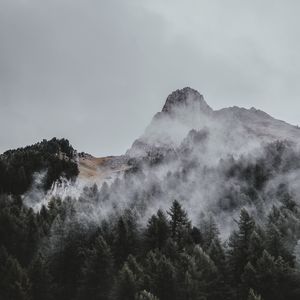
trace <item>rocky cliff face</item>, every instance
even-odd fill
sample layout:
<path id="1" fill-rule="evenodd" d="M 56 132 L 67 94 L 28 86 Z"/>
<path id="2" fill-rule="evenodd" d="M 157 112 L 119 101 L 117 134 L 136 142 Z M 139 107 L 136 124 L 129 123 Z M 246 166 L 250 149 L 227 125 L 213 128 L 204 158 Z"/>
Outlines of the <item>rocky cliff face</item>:
<path id="1" fill-rule="evenodd" d="M 201 113 L 201 112 L 204 113 L 208 114 L 213 112 L 213 111 L 209 105 L 205 102 L 203 95 L 202 95 L 197 91 L 191 88 L 187 87 L 183 88 L 183 89 L 172 92 L 167 98 L 162 110 L 163 113 L 170 113 L 168 114 L 176 113 L 177 110 L 193 107 L 193 109 Z"/>

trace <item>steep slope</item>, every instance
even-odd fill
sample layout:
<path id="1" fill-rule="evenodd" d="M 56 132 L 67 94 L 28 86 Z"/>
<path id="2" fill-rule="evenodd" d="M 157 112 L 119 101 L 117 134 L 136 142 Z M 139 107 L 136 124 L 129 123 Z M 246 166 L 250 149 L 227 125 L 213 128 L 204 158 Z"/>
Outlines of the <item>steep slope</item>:
<path id="1" fill-rule="evenodd" d="M 82 180 L 87 182 L 96 183 L 101 185 L 104 181 L 111 181 L 115 179 L 119 174 L 124 172 L 131 167 L 127 164 L 127 159 L 123 156 L 117 156 L 101 157 L 97 158 L 90 155 L 85 154 L 78 157 L 79 176 L 79 180 Z"/>

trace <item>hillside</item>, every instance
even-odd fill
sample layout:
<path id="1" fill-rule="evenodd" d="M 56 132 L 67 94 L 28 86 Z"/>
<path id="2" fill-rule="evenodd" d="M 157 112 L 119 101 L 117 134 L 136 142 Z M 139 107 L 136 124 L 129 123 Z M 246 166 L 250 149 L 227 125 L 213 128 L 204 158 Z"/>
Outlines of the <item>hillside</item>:
<path id="1" fill-rule="evenodd" d="M 0 156 L 1 183 L 0 209 L 0 298 L 29 300 L 81 300 L 86 299 L 103 300 L 295 300 L 300 298 L 300 130 L 259 110 L 233 107 L 213 111 L 200 93 L 190 88 L 185 88 L 169 94 L 161 111 L 155 115 L 142 136 L 136 139 L 124 155 L 98 158 L 74 150 L 67 140 L 53 140 L 6 152 Z"/>

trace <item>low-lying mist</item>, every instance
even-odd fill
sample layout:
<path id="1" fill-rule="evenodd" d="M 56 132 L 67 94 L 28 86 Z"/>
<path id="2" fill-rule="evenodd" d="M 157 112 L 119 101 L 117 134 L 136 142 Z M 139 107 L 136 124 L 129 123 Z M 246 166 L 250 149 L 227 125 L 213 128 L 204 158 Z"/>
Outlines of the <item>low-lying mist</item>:
<path id="1" fill-rule="evenodd" d="M 36 210 L 41 209 L 42 205 L 47 205 L 52 198 L 59 198 L 72 204 L 72 220 L 76 220 L 84 226 L 95 226 L 122 213 L 127 209 L 132 210 L 141 226 L 145 226 L 148 220 L 158 209 L 167 210 L 174 199 L 178 200 L 186 210 L 193 223 L 198 226 L 204 215 L 212 214 L 215 218 L 224 239 L 226 239 L 234 227 L 241 209 L 246 208 L 262 224 L 273 206 L 281 205 L 284 197 L 289 197 L 299 204 L 300 154 L 298 144 L 300 130 L 281 121 L 276 120 L 263 112 L 254 109 L 230 108 L 214 112 L 206 103 L 198 92 L 187 88 L 173 93 L 168 97 L 164 110 L 156 115 L 142 137 L 135 141 L 124 157 L 130 168 L 109 181 L 98 184 L 79 179 L 73 183 L 65 180 L 55 183 L 49 191 L 42 194 L 38 187 L 38 176 L 33 187 L 24 197 L 25 203 Z"/>

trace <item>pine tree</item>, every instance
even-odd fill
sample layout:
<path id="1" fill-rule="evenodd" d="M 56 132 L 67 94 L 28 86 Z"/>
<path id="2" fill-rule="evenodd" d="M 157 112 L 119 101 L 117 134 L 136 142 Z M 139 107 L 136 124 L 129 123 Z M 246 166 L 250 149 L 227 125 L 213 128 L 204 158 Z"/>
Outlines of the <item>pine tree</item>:
<path id="1" fill-rule="evenodd" d="M 249 248 L 250 244 L 250 239 L 253 232 L 255 228 L 255 223 L 253 219 L 249 214 L 246 209 L 242 209 L 240 214 L 240 218 L 238 224 L 238 231 L 234 231 L 230 237 L 229 244 L 229 262 L 233 278 L 236 283 L 241 283 L 241 276 L 244 272 L 244 268 L 249 260 L 250 258 Z"/>
<path id="2" fill-rule="evenodd" d="M 200 223 L 200 228 L 202 239 L 202 247 L 205 251 L 209 249 L 210 245 L 211 244 L 213 240 L 218 240 L 219 238 L 219 230 L 215 221 L 212 215 L 210 213 L 209 215 L 203 218 Z"/>
<path id="3" fill-rule="evenodd" d="M 267 229 L 267 234 L 266 247 L 269 253 L 276 258 L 280 256 L 282 257 L 293 265 L 294 263 L 294 259 L 293 255 L 289 253 L 284 244 L 283 237 L 280 231 L 275 224 L 271 223 L 269 223 Z"/>
<path id="4" fill-rule="evenodd" d="M 244 272 L 242 276 L 242 285 L 240 294 L 243 295 L 247 295 L 247 294 L 251 288 L 256 288 L 258 284 L 258 277 L 256 269 L 255 269 L 251 263 L 252 262 L 248 262 L 244 269 Z"/>
<path id="5" fill-rule="evenodd" d="M 115 230 L 115 238 L 113 242 L 113 252 L 115 260 L 116 266 L 119 267 L 123 265 L 130 253 L 131 254 L 135 255 L 139 247 L 138 242 L 139 240 L 137 226 L 135 219 L 131 211 L 127 210 L 124 215 L 120 217 L 117 223 Z"/>
<path id="6" fill-rule="evenodd" d="M 263 253 L 262 257 L 258 260 L 257 265 L 257 282 L 259 285 L 258 289 L 257 289 L 260 293 L 266 300 L 270 299 L 281 299 L 280 297 L 278 298 L 278 286 L 276 266 L 275 258 L 272 256 L 265 250 Z"/>
<path id="7" fill-rule="evenodd" d="M 192 241 L 190 234 L 191 228 L 191 223 L 188 218 L 186 211 L 182 208 L 181 204 L 176 200 L 174 200 L 171 207 L 169 212 L 168 213 L 171 219 L 170 222 L 170 227 L 171 235 L 172 239 L 176 242 L 180 249 L 181 247 L 182 249 L 183 244 L 185 244 Z"/>
<path id="8" fill-rule="evenodd" d="M 203 239 L 202 234 L 199 228 L 198 228 L 194 226 L 193 225 L 191 232 L 191 236 L 194 243 L 195 244 L 202 245 L 203 243 Z"/>
<path id="9" fill-rule="evenodd" d="M 221 277 L 214 263 L 210 258 L 203 250 L 200 246 L 196 246 L 193 253 L 194 263 L 192 263 L 189 272 L 191 274 L 191 278 L 194 282 L 192 286 L 196 287 L 197 293 L 197 299 L 223 299 L 227 297 L 224 294 L 224 286 L 221 281 Z"/>
<path id="10" fill-rule="evenodd" d="M 251 263 L 255 266 L 257 261 L 261 256 L 264 250 L 264 243 L 263 241 L 256 231 L 254 230 L 251 235 L 250 237 L 249 246 L 249 256 L 248 258 Z"/>
<path id="11" fill-rule="evenodd" d="M 43 299 L 44 300 L 48 300 L 53 299 L 52 294 L 52 282 L 50 274 L 43 258 L 39 253 L 31 263 L 29 270 L 29 275 L 32 285 L 31 293 L 32 295 L 32 299 L 35 300 Z"/>
<path id="12" fill-rule="evenodd" d="M 26 248 L 24 252 L 25 252 L 26 260 L 25 258 L 26 263 L 29 263 L 33 256 L 36 250 L 40 235 L 38 225 L 37 223 L 36 216 L 31 208 L 30 208 L 27 213 L 26 218 L 26 227 L 27 225 L 26 231 L 27 235 L 26 240 L 27 238 L 26 244 Z"/>
<path id="13" fill-rule="evenodd" d="M 112 299 L 115 300 L 133 300 L 140 287 L 139 286 L 138 278 L 134 275 L 133 271 L 129 268 L 128 263 L 127 265 L 126 261 L 123 267 L 120 271 L 116 280 L 112 295 Z"/>
<path id="14" fill-rule="evenodd" d="M 31 284 L 26 272 L 20 265 L 18 261 L 10 256 L 8 256 L 4 265 L 0 280 L 0 298 L 4 300 L 30 300 L 30 294 Z"/>
<path id="15" fill-rule="evenodd" d="M 151 251 L 148 253 L 145 265 L 145 275 L 147 279 L 146 286 L 147 290 L 148 290 L 155 295 L 161 300 L 177 299 L 176 280 L 176 271 L 174 266 L 170 260 L 166 256 L 162 254 L 157 250 L 155 252 Z"/>
<path id="16" fill-rule="evenodd" d="M 219 239 L 214 239 L 210 244 L 209 249 L 208 247 L 207 253 L 212 260 L 215 264 L 219 270 L 223 275 L 226 275 L 226 259 L 224 250 L 221 244 Z"/>
<path id="17" fill-rule="evenodd" d="M 160 210 L 158 210 L 157 214 L 152 216 L 148 222 L 147 229 L 146 227 L 145 234 L 145 244 L 147 251 L 152 250 L 156 249 L 156 248 L 160 250 L 164 247 L 169 236 L 169 226 L 167 218 L 164 213 Z"/>
<path id="18" fill-rule="evenodd" d="M 79 293 L 82 299 L 87 299 L 103 300 L 107 299 L 111 288 L 113 277 L 113 258 L 109 247 L 105 241 L 102 236 L 98 236 L 92 249 L 88 254 L 87 259 L 85 262 L 83 269 L 83 276 L 82 285 Z"/>

